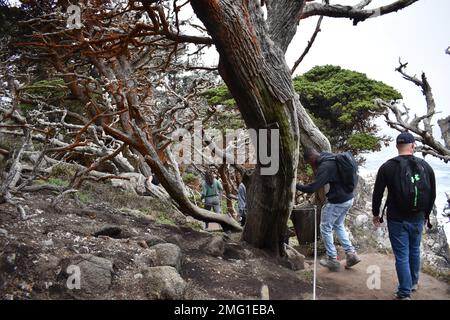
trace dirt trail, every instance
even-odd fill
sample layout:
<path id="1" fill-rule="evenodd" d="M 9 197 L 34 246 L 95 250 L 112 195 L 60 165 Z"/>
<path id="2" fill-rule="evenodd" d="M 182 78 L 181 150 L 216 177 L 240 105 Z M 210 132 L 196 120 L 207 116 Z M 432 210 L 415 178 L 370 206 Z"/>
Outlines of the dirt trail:
<path id="1" fill-rule="evenodd" d="M 397 287 L 397 278 L 395 270 L 395 260 L 393 256 L 374 253 L 368 254 L 360 254 L 362 260 L 359 264 L 348 270 L 344 268 L 345 261 L 341 261 L 342 268 L 340 272 L 330 272 L 328 269 L 318 265 L 318 285 L 321 289 L 317 299 L 326 300 L 332 299 L 343 300 L 392 300 Z M 450 300 L 450 286 L 426 274 L 421 273 L 419 283 L 419 290 L 412 295 L 412 299 L 417 300 Z M 374 266 L 378 266 L 380 271 L 380 290 L 370 289 L 367 287 L 368 278 L 374 275 Z"/>

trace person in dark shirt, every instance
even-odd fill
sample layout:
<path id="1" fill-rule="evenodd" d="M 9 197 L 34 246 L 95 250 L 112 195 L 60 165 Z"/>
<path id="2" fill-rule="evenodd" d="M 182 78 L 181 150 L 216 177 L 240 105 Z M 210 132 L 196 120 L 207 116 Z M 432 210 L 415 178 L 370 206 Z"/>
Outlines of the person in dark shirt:
<path id="1" fill-rule="evenodd" d="M 345 190 L 345 187 L 339 176 L 336 162 L 334 154 L 325 152 L 320 153 L 314 149 L 306 149 L 304 155 L 305 161 L 311 165 L 316 172 L 315 181 L 308 185 L 303 185 L 297 184 L 297 190 L 307 193 L 314 193 L 322 187 L 329 183 L 329 191 L 327 195 L 328 202 L 322 207 L 321 216 L 320 230 L 322 238 L 327 254 L 327 259 L 323 259 L 319 261 L 321 265 L 327 267 L 332 271 L 338 271 L 341 265 L 337 259 L 338 254 L 333 241 L 333 231 L 336 231 L 337 238 L 344 249 L 346 253 L 346 269 L 362 261 L 357 255 L 355 249 L 350 241 L 344 225 L 346 215 L 353 204 L 354 193 Z"/>
<path id="2" fill-rule="evenodd" d="M 380 209 L 381 203 L 386 186 L 389 192 L 386 200 L 387 216 L 387 223 L 390 241 L 396 260 L 396 270 L 399 283 L 398 290 L 395 296 L 396 299 L 410 299 L 411 292 L 417 290 L 419 277 L 420 265 L 420 249 L 421 237 L 424 223 L 428 222 L 428 227 L 431 228 L 429 221 L 429 216 L 433 208 L 436 195 L 435 175 L 431 167 L 423 160 L 413 156 L 415 149 L 415 140 L 413 134 L 406 132 L 399 134 L 396 140 L 398 152 L 398 156 L 385 162 L 379 169 L 377 174 L 373 194 L 372 203 L 373 223 L 378 228 L 382 222 L 380 215 Z M 425 204 L 423 209 L 416 212 L 404 212 L 396 199 L 399 193 L 396 186 L 401 176 L 397 174 L 400 162 L 408 160 L 414 160 L 420 163 L 423 167 L 425 172 L 425 176 L 429 178 L 428 184 L 432 188 L 423 197 L 430 200 Z"/>

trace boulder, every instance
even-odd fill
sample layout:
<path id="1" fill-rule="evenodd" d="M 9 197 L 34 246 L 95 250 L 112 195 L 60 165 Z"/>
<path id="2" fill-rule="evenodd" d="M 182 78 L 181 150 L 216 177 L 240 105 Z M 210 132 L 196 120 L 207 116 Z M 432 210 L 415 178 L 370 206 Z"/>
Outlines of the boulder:
<path id="1" fill-rule="evenodd" d="M 144 269 L 142 273 L 143 275 L 143 281 L 145 281 L 145 287 L 147 295 L 150 299 L 155 299 L 176 300 L 183 299 L 186 291 L 186 283 L 179 274 L 175 268 L 168 266 L 161 266 L 157 267 L 153 267 Z"/>
<path id="2" fill-rule="evenodd" d="M 290 246 L 286 245 L 286 250 L 287 256 L 290 266 L 291 269 L 295 271 L 299 270 L 303 270 L 305 268 L 305 264 L 304 259 L 305 261 L 305 256 L 301 254 L 296 250 Z"/>
<path id="3" fill-rule="evenodd" d="M 113 264 L 110 260 L 89 254 L 80 254 L 61 260 L 60 264 L 63 275 L 63 279 L 68 280 L 68 277 L 76 275 L 76 268 L 72 267 L 75 266 L 79 268 L 80 284 L 79 290 L 83 293 L 93 294 L 98 293 L 105 293 L 109 288 L 111 284 L 113 271 Z"/>
<path id="4" fill-rule="evenodd" d="M 152 246 L 150 249 L 155 250 L 156 254 L 156 266 L 170 266 L 175 268 L 179 271 L 181 267 L 181 263 L 182 255 L 180 247 L 174 244 L 170 243 L 163 243 Z"/>
<path id="5" fill-rule="evenodd" d="M 152 249 L 147 249 L 135 254 L 133 259 L 135 264 L 140 268 L 144 268 L 158 266 L 157 261 L 157 255 L 156 250 Z"/>
<path id="6" fill-rule="evenodd" d="M 54 243 L 52 239 L 50 239 L 42 241 L 42 245 L 45 247 L 51 247 L 55 244 Z"/>
<path id="7" fill-rule="evenodd" d="M 223 256 L 226 259 L 245 260 L 251 257 L 252 253 L 241 245 L 237 243 L 235 243 L 229 242 L 231 243 L 225 243 L 225 246 Z"/>
<path id="8" fill-rule="evenodd" d="M 178 234 L 171 234 L 164 238 L 168 241 L 165 242 L 168 242 L 173 243 L 179 245 L 183 243 L 184 241 L 183 237 Z"/>
<path id="9" fill-rule="evenodd" d="M 0 228 L 0 237 L 7 237 L 8 235 L 8 231 L 6 229 Z"/>
<path id="10" fill-rule="evenodd" d="M 12 252 L 10 253 L 5 252 L 5 253 L 0 254 L 0 274 L 7 273 L 12 273 L 17 269 L 16 262 L 17 254 Z"/>
<path id="11" fill-rule="evenodd" d="M 166 241 L 159 237 L 155 235 L 152 235 L 148 234 L 143 237 L 142 240 L 146 242 L 146 243 L 149 247 L 153 246 L 157 244 L 164 243 L 166 243 Z"/>
<path id="12" fill-rule="evenodd" d="M 225 249 L 225 243 L 222 237 L 216 236 L 214 237 L 213 237 L 204 244 L 201 248 L 201 250 L 208 254 L 216 257 L 223 256 Z"/>

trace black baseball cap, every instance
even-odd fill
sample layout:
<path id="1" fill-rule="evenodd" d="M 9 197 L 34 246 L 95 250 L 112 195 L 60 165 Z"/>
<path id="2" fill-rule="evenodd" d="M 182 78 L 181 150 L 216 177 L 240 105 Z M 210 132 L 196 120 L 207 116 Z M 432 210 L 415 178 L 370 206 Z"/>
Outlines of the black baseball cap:
<path id="1" fill-rule="evenodd" d="M 408 144 L 416 142 L 414 137 L 411 133 L 407 132 L 403 132 L 397 136 L 396 141 L 397 144 Z"/>

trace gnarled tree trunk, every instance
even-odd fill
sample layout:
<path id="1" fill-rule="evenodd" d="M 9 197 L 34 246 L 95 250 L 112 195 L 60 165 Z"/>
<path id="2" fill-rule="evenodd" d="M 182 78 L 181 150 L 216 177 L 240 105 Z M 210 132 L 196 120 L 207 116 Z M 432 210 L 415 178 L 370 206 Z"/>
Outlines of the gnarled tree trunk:
<path id="1" fill-rule="evenodd" d="M 258 7 L 260 1 L 233 1 L 229 0 L 217 1 L 195 0 L 191 2 L 195 12 L 207 28 L 220 54 L 219 71 L 236 101 L 248 128 L 257 129 L 279 129 L 279 162 L 278 171 L 272 175 L 261 175 L 263 166 L 258 155 L 256 168 L 247 191 L 248 218 L 243 235 L 244 240 L 257 247 L 266 249 L 278 255 L 284 255 L 283 235 L 289 215 L 292 210 L 299 145 L 299 131 L 297 117 L 297 110 L 299 103 L 293 88 L 289 69 L 286 64 L 283 51 L 269 38 L 262 11 Z"/>

